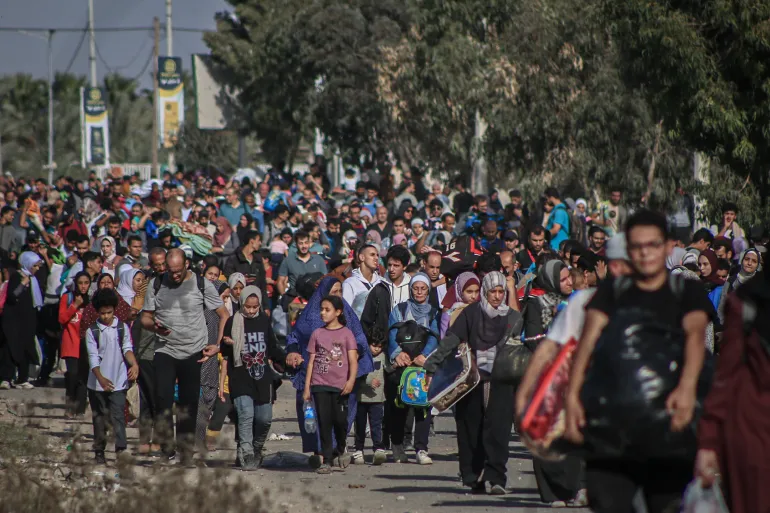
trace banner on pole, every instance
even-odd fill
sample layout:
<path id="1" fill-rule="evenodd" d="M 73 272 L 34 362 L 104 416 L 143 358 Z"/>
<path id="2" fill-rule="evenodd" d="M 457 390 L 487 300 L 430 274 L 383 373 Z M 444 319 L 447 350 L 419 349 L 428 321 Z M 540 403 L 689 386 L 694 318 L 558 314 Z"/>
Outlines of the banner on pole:
<path id="1" fill-rule="evenodd" d="M 182 59 L 177 57 L 158 57 L 158 80 L 160 103 L 158 112 L 159 120 L 159 145 L 165 148 L 171 148 L 176 144 L 179 131 L 184 122 L 184 86 L 182 76 Z"/>
<path id="2" fill-rule="evenodd" d="M 85 154 L 86 164 L 109 165 L 109 139 L 108 116 L 105 91 L 101 88 L 83 87 L 82 107 L 84 128 Z"/>

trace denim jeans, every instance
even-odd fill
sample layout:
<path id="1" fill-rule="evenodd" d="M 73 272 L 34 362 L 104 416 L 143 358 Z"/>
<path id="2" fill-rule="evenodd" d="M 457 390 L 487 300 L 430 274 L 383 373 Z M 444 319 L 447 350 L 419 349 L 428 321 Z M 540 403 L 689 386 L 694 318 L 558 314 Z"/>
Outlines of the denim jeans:
<path id="1" fill-rule="evenodd" d="M 355 424 L 355 451 L 363 451 L 365 445 L 367 420 L 368 420 L 374 450 L 380 449 L 384 449 L 383 438 L 383 430 L 382 432 L 385 405 L 382 403 L 366 403 L 362 402 L 358 404 L 358 409 Z"/>
<path id="2" fill-rule="evenodd" d="M 239 441 L 238 440 L 237 455 L 242 466 L 244 463 L 244 457 L 248 455 L 259 455 L 264 445 L 270 430 L 272 419 L 272 403 L 260 404 L 256 402 L 249 396 L 238 396 L 233 401 L 237 413 Z"/>

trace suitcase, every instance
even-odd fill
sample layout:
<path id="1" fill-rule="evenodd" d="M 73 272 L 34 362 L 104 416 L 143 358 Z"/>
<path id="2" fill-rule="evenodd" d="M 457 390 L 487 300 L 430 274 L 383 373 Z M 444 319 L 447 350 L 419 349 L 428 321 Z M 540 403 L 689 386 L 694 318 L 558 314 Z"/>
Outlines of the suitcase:
<path id="1" fill-rule="evenodd" d="M 428 399 L 435 410 L 440 413 L 450 408 L 476 387 L 480 381 L 480 375 L 470 346 L 466 343 L 461 343 L 456 350 L 454 357 L 446 359 L 435 373 L 430 384 L 428 395 Z"/>

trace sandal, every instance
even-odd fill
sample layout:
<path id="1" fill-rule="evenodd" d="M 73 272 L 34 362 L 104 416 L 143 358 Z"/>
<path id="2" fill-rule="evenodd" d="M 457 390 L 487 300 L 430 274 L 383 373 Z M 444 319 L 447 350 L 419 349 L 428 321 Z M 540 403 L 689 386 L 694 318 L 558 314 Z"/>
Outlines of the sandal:
<path id="1" fill-rule="evenodd" d="M 318 474 L 330 474 L 332 473 L 332 469 L 329 465 L 324 463 L 316 470 L 317 475 Z"/>

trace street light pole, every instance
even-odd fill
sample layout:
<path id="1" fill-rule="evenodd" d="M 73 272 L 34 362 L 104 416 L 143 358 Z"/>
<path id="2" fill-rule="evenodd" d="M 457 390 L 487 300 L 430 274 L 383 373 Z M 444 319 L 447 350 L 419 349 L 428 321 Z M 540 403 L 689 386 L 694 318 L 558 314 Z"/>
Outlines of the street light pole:
<path id="1" fill-rule="evenodd" d="M 166 0 L 166 47 L 167 57 L 173 57 L 173 44 L 172 21 L 172 0 Z M 175 171 L 175 157 L 174 148 L 170 146 L 168 154 L 168 163 L 169 171 L 173 174 Z M 185 109 L 182 104 L 179 109 Z M 159 128 L 163 131 L 163 126 Z M 181 127 L 177 128 L 181 130 Z M 157 145 L 157 139 L 155 143 Z"/>
<path id="2" fill-rule="evenodd" d="M 53 185 L 54 169 L 54 112 L 53 89 L 54 76 L 53 67 L 53 40 L 54 30 L 49 30 L 48 33 L 48 179 L 49 185 Z"/>

